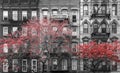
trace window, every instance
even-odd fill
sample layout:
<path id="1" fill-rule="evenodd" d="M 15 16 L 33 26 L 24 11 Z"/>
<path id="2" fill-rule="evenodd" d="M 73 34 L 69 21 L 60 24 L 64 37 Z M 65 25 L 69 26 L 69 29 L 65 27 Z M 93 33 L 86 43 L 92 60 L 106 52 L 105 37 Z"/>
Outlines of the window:
<path id="1" fill-rule="evenodd" d="M 3 0 L 3 3 L 8 3 L 10 1 L 8 0 Z"/>
<path id="2" fill-rule="evenodd" d="M 88 44 L 89 40 L 87 39 L 83 39 L 83 44 Z"/>
<path id="3" fill-rule="evenodd" d="M 27 72 L 27 59 L 23 59 L 22 62 L 22 72 Z"/>
<path id="4" fill-rule="evenodd" d="M 3 72 L 8 72 L 8 66 L 9 68 L 8 59 L 4 59 L 3 64 Z"/>
<path id="5" fill-rule="evenodd" d="M 72 22 L 76 22 L 77 20 L 77 19 L 76 15 L 72 15 Z"/>
<path id="6" fill-rule="evenodd" d="M 96 22 L 93 26 L 93 31 L 94 33 L 98 33 L 98 24 Z"/>
<path id="7" fill-rule="evenodd" d="M 87 64 L 88 66 L 88 61 L 89 60 L 85 59 L 83 61 L 83 70 L 88 70 L 88 68 L 86 67 L 88 67 Z"/>
<path id="8" fill-rule="evenodd" d="M 80 62 L 80 70 L 83 71 L 84 67 L 83 63 L 83 59 L 81 60 L 80 60 L 79 64 Z"/>
<path id="9" fill-rule="evenodd" d="M 31 14 L 31 18 L 37 18 L 37 11 L 32 11 Z"/>
<path id="10" fill-rule="evenodd" d="M 106 6 L 107 5 L 103 5 L 101 6 L 102 10 L 101 8 L 102 14 L 106 14 L 107 9 Z"/>
<path id="11" fill-rule="evenodd" d="M 97 13 L 98 11 L 98 4 L 95 4 L 93 7 L 93 11 L 94 9 L 93 13 Z"/>
<path id="12" fill-rule="evenodd" d="M 14 44 L 12 45 L 13 49 L 12 49 L 14 53 L 18 53 L 18 49 L 19 49 L 17 46 L 17 44 Z"/>
<path id="13" fill-rule="evenodd" d="M 8 34 L 8 27 L 3 27 L 3 36 L 7 36 Z"/>
<path id="14" fill-rule="evenodd" d="M 112 33 L 117 33 L 117 25 L 118 24 L 114 23 L 112 25 Z"/>
<path id="15" fill-rule="evenodd" d="M 57 59 L 53 59 L 52 62 L 53 65 L 52 68 L 54 70 L 58 69 L 57 68 L 58 63 Z"/>
<path id="16" fill-rule="evenodd" d="M 43 69 L 47 71 L 48 69 L 48 60 L 47 60 L 44 65 L 44 68 Z"/>
<path id="17" fill-rule="evenodd" d="M 113 4 L 112 7 L 112 14 L 113 16 L 117 15 L 117 4 Z"/>
<path id="18" fill-rule="evenodd" d="M 62 9 L 62 11 L 61 11 L 63 15 L 64 15 L 68 14 L 68 10 L 66 9 Z"/>
<path id="19" fill-rule="evenodd" d="M 5 43 L 3 46 L 5 46 L 3 48 L 3 52 L 6 53 L 8 53 L 8 44 Z"/>
<path id="20" fill-rule="evenodd" d="M 39 62 L 39 70 L 42 71 L 43 69 L 43 63 L 41 62 Z"/>
<path id="21" fill-rule="evenodd" d="M 67 59 L 63 59 L 62 62 L 62 70 L 67 70 L 68 68 Z"/>
<path id="22" fill-rule="evenodd" d="M 9 11 L 5 10 L 3 12 L 3 20 L 6 21 L 8 20 L 8 12 Z"/>
<path id="23" fill-rule="evenodd" d="M 107 30 L 106 25 L 107 24 L 102 24 L 101 27 L 102 33 L 106 33 L 106 28 Z"/>
<path id="24" fill-rule="evenodd" d="M 37 72 L 37 59 L 32 59 L 31 64 L 31 70 L 35 72 Z"/>
<path id="25" fill-rule="evenodd" d="M 48 14 L 48 10 L 46 9 L 44 10 L 42 10 L 43 16 L 47 16 Z"/>
<path id="26" fill-rule="evenodd" d="M 57 15 L 58 14 L 58 10 L 57 9 L 53 9 L 52 12 L 53 15 Z"/>
<path id="27" fill-rule="evenodd" d="M 72 27 L 73 30 L 71 31 L 76 32 L 77 27 Z"/>
<path id="28" fill-rule="evenodd" d="M 112 64 L 112 71 L 117 71 L 117 62 L 113 61 Z"/>
<path id="29" fill-rule="evenodd" d="M 72 50 L 73 52 L 77 52 L 76 45 L 78 43 L 72 43 Z"/>
<path id="30" fill-rule="evenodd" d="M 12 14 L 12 19 L 15 21 L 19 20 L 18 19 L 18 11 L 13 11 Z"/>
<path id="31" fill-rule="evenodd" d="M 72 70 L 77 70 L 77 64 L 78 66 L 77 61 L 76 59 L 72 59 Z"/>
<path id="32" fill-rule="evenodd" d="M 28 28 L 26 27 L 22 27 L 22 36 L 27 36 L 27 32 Z"/>
<path id="33" fill-rule="evenodd" d="M 18 29 L 18 27 L 13 27 L 12 29 L 12 33 L 16 32 Z"/>
<path id="34" fill-rule="evenodd" d="M 19 33 L 17 33 L 18 29 L 18 27 L 12 27 L 12 29 L 11 33 L 12 33 L 14 37 L 18 37 L 19 35 Z"/>
<path id="35" fill-rule="evenodd" d="M 26 20 L 27 18 L 27 11 L 22 11 L 22 20 Z"/>
<path id="36" fill-rule="evenodd" d="M 63 33 L 67 32 L 68 28 L 67 30 L 67 27 L 63 27 Z"/>
<path id="37" fill-rule="evenodd" d="M 53 27 L 53 31 L 57 32 L 56 31 L 59 29 L 57 27 Z"/>
<path id="38" fill-rule="evenodd" d="M 13 59 L 12 64 L 12 68 L 13 72 L 18 72 L 18 67 L 19 69 L 18 63 L 18 59 Z"/>
<path id="39" fill-rule="evenodd" d="M 83 11 L 84 15 L 88 15 L 88 5 L 86 3 L 83 7 Z"/>
<path id="40" fill-rule="evenodd" d="M 32 27 L 31 34 L 32 36 L 36 36 L 37 34 L 37 29 L 33 28 Z"/>
<path id="41" fill-rule="evenodd" d="M 84 24 L 83 25 L 83 33 L 88 33 L 88 24 L 86 23 Z"/>

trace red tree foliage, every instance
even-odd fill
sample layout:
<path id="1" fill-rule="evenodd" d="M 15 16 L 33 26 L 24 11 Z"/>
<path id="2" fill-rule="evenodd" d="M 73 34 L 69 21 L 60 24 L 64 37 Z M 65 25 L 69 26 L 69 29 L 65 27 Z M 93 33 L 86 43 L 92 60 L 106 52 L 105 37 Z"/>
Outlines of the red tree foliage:
<path id="1" fill-rule="evenodd" d="M 70 36 L 72 32 L 69 28 L 68 24 L 68 20 L 59 21 L 57 20 L 49 20 L 45 19 L 39 20 L 34 19 L 36 20 L 30 20 L 27 22 L 21 25 L 21 29 L 7 35 L 7 37 L 2 37 L 4 38 L 0 39 L 0 54 L 1 52 L 0 58 L 0 62 L 3 62 L 4 59 L 7 58 L 4 54 L 3 48 L 5 47 L 9 49 L 14 50 L 14 51 L 17 50 L 17 51 L 22 49 L 22 51 L 26 49 L 27 49 L 27 52 L 31 54 L 36 53 L 34 54 L 38 55 L 42 53 L 44 52 L 41 49 L 40 44 L 45 43 L 43 42 L 47 42 L 49 45 L 53 45 L 53 42 L 59 38 L 57 37 L 62 37 L 63 40 L 64 38 L 64 42 L 69 43 L 69 38 L 68 40 L 67 36 Z M 61 45 L 61 47 L 63 47 L 67 49 L 67 50 L 71 49 L 69 47 L 65 45 Z M 8 53 L 10 57 L 8 58 L 12 58 L 14 54 L 13 51 L 12 53 Z M 49 51 L 51 50 L 48 47 Z M 61 44 L 63 43 L 59 43 L 59 45 Z M 46 46 L 41 46 L 44 47 Z"/>
<path id="2" fill-rule="evenodd" d="M 120 62 L 119 58 L 118 60 L 119 56 L 118 57 L 120 50 L 120 43 L 118 41 L 110 42 L 111 43 L 105 42 L 101 43 L 97 43 L 93 41 L 91 42 L 90 42 L 87 44 L 80 44 L 75 47 L 79 50 L 77 53 L 78 56 L 82 58 L 94 59 L 107 58 L 111 60 L 113 60 L 119 62 Z"/>

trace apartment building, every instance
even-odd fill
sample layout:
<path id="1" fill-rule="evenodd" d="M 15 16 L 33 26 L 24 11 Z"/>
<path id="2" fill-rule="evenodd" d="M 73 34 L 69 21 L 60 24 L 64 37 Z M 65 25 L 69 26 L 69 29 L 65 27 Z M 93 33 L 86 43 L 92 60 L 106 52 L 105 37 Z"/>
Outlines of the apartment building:
<path id="1" fill-rule="evenodd" d="M 111 42 L 115 40 L 119 40 L 120 31 L 119 27 L 120 29 L 120 1 L 118 0 L 1 0 L 0 3 L 1 3 L 0 6 L 0 37 L 7 37 L 6 35 L 9 33 L 11 33 L 17 30 L 19 30 L 20 26 L 26 22 L 28 20 L 36 17 L 40 19 L 47 18 L 45 19 L 51 20 L 55 20 L 62 21 L 66 19 L 69 21 L 70 28 L 73 30 L 72 34 L 71 45 L 71 49 L 72 53 L 69 52 L 60 54 L 56 54 L 53 52 L 51 52 L 49 60 L 45 62 L 44 69 L 43 71 L 42 63 L 38 63 L 37 59 L 27 59 L 27 57 L 20 60 L 19 61 L 21 65 L 21 67 L 20 71 L 14 71 L 14 67 L 12 71 L 13 72 L 26 72 L 30 71 L 31 73 L 31 69 L 34 67 L 35 72 L 43 72 L 41 71 L 50 72 L 80 72 L 87 71 L 85 63 L 88 61 L 83 60 L 73 54 L 76 53 L 78 51 L 74 46 L 79 43 L 81 44 L 90 42 L 91 40 L 95 40 L 99 43 L 100 42 L 108 42 L 109 39 Z M 109 66 L 107 65 L 106 64 L 106 69 L 110 71 L 120 72 L 120 67 L 119 63 L 114 62 L 110 62 Z M 9 72 L 8 68 L 8 63 L 10 62 L 11 62 L 11 69 L 13 65 L 14 66 L 15 63 L 18 63 L 18 60 L 16 56 L 15 59 L 7 60 L 6 58 L 5 60 L 7 63 L 4 65 L 3 63 L 3 70 L 0 71 L 5 72 Z M 31 66 L 29 70 L 28 67 L 28 64 L 30 64 L 29 66 Z M 8 53 L 9 53 L 9 51 L 5 51 Z M 34 65 L 33 63 L 34 61 Z"/>

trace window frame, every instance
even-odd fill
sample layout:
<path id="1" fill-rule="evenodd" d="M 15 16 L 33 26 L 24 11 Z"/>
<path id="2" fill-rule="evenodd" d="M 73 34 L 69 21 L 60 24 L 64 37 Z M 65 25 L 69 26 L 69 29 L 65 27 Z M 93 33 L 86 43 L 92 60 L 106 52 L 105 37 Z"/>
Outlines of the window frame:
<path id="1" fill-rule="evenodd" d="M 12 69 L 14 72 L 18 72 L 18 59 L 13 59 L 12 62 Z M 15 61 L 16 61 L 16 62 L 15 63 Z"/>
<path id="2" fill-rule="evenodd" d="M 3 36 L 7 36 L 9 34 L 8 30 L 9 32 L 9 28 L 7 26 L 3 26 Z"/>
<path id="3" fill-rule="evenodd" d="M 32 19 L 37 18 L 37 10 L 32 10 L 31 13 L 31 17 Z"/>
<path id="4" fill-rule="evenodd" d="M 66 59 L 62 59 L 62 68 L 63 72 L 64 70 L 68 70 L 68 60 Z"/>
<path id="5" fill-rule="evenodd" d="M 89 15 L 88 4 L 84 4 L 83 7 L 83 15 L 85 16 Z"/>
<path id="6" fill-rule="evenodd" d="M 101 26 L 101 31 L 102 33 L 106 33 L 107 31 L 107 26 L 104 22 Z"/>
<path id="7" fill-rule="evenodd" d="M 52 70 L 57 70 L 58 69 L 57 64 L 58 66 L 58 59 L 57 58 L 53 58 L 52 61 Z M 55 60 L 57 63 L 55 65 Z M 56 69 L 54 68 L 56 65 Z"/>
<path id="8" fill-rule="evenodd" d="M 9 66 L 8 59 L 4 59 L 3 66 L 3 72 L 9 72 L 9 68 L 8 70 Z M 4 68 L 8 67 L 7 68 L 7 69 Z"/>
<path id="9" fill-rule="evenodd" d="M 3 46 L 3 51 L 4 53 L 8 53 L 8 44 L 6 43 L 3 44 L 4 48 Z"/>
<path id="10" fill-rule="evenodd" d="M 31 70 L 35 72 L 37 72 L 37 67 L 38 69 L 37 63 L 37 59 L 32 59 L 31 62 Z M 35 61 L 35 65 L 34 63 Z"/>
<path id="11" fill-rule="evenodd" d="M 22 13 L 22 20 L 26 20 L 28 17 L 28 11 L 27 10 L 23 10 Z"/>
<path id="12" fill-rule="evenodd" d="M 9 11 L 7 10 L 3 10 L 3 21 L 8 21 L 9 19 Z"/>
<path id="13" fill-rule="evenodd" d="M 89 23 L 84 23 L 83 26 L 83 33 L 89 33 L 89 28 L 87 27 L 89 27 L 88 24 Z"/>
<path id="14" fill-rule="evenodd" d="M 114 23 L 112 25 L 112 33 L 117 33 L 117 25 L 118 24 Z"/>
<path id="15" fill-rule="evenodd" d="M 52 15 L 58 15 L 58 9 L 52 9 Z"/>
<path id="16" fill-rule="evenodd" d="M 93 31 L 94 33 L 98 33 L 98 27 L 99 29 L 98 23 L 94 23 L 93 26 Z"/>
<path id="17" fill-rule="evenodd" d="M 12 20 L 17 21 L 18 19 L 18 11 L 17 10 L 13 10 L 12 13 Z M 15 13 L 14 14 L 14 12 L 15 12 Z"/>
<path id="18" fill-rule="evenodd" d="M 27 61 L 27 59 L 22 59 L 22 72 L 27 72 L 27 66 L 28 68 Z M 23 61 L 25 61 L 26 63 L 26 65 L 23 65 Z M 25 71 L 23 68 L 23 67 L 26 67 Z"/>
<path id="19" fill-rule="evenodd" d="M 107 6 L 108 5 L 104 4 L 102 6 L 101 4 L 102 10 L 101 9 L 102 12 L 100 13 L 105 14 L 107 13 Z"/>
<path id="20" fill-rule="evenodd" d="M 77 15 L 72 15 L 72 22 L 77 22 Z"/>
<path id="21" fill-rule="evenodd" d="M 112 15 L 115 16 L 117 15 L 117 4 L 112 4 Z M 116 8 L 113 8 L 114 7 Z"/>
<path id="22" fill-rule="evenodd" d="M 78 61 L 77 59 L 72 59 L 72 70 L 77 70 L 78 66 L 77 68 L 78 64 L 77 65 Z"/>
<path id="23" fill-rule="evenodd" d="M 28 34 L 28 27 L 22 27 L 22 36 L 27 36 Z"/>

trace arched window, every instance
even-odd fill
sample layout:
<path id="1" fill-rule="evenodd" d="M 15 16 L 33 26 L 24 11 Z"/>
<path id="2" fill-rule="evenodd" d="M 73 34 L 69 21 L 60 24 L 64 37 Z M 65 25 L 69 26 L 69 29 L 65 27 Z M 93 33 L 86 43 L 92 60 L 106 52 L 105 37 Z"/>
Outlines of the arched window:
<path id="1" fill-rule="evenodd" d="M 94 33 L 98 33 L 98 24 L 96 22 L 93 26 L 93 31 Z"/>
<path id="2" fill-rule="evenodd" d="M 117 25 L 118 24 L 114 23 L 112 25 L 112 33 L 117 33 Z"/>
<path id="3" fill-rule="evenodd" d="M 83 6 L 83 11 L 84 15 L 88 15 L 88 5 L 86 4 L 84 5 Z"/>
<path id="4" fill-rule="evenodd" d="M 85 23 L 83 25 L 83 33 L 88 33 L 88 25 L 89 24 Z"/>
<path id="5" fill-rule="evenodd" d="M 76 59 L 72 59 L 72 70 L 77 70 L 77 60 Z"/>
<path id="6" fill-rule="evenodd" d="M 62 62 L 62 70 L 67 70 L 68 68 L 67 59 L 63 59 Z"/>
<path id="7" fill-rule="evenodd" d="M 52 70 L 57 70 L 58 61 L 55 57 L 53 60 L 52 58 Z"/>
<path id="8" fill-rule="evenodd" d="M 101 27 L 102 33 L 106 33 L 106 28 L 107 30 L 106 25 L 107 24 L 102 24 Z"/>

